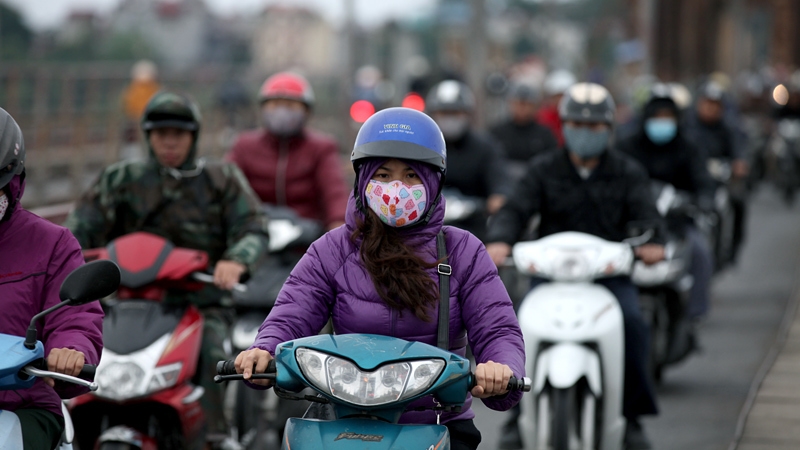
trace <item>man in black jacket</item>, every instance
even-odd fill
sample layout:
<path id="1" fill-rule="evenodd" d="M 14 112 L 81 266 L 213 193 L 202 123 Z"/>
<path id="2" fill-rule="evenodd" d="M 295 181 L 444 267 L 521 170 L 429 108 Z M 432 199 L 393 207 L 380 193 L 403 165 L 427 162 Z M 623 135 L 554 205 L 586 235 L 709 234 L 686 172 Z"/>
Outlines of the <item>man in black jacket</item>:
<path id="1" fill-rule="evenodd" d="M 663 259 L 662 230 L 664 226 L 651 197 L 646 173 L 635 160 L 609 149 L 615 106 L 607 89 L 595 84 L 581 83 L 570 88 L 560 103 L 559 113 L 564 123 L 565 148 L 551 151 L 531 161 L 527 175 L 516 186 L 514 194 L 492 220 L 488 232 L 486 249 L 498 266 L 510 255 L 512 245 L 518 238 L 528 220 L 537 212 L 542 216 L 538 234 L 543 236 L 566 231 L 576 231 L 590 234 L 612 241 L 620 241 L 628 237 L 628 227 L 633 223 L 648 224 L 657 231 L 653 241 L 636 249 L 637 256 L 649 265 Z M 625 331 L 625 380 L 623 413 L 628 422 L 625 438 L 627 449 L 647 449 L 651 447 L 638 420 L 641 415 L 658 413 L 655 398 L 646 368 L 649 334 L 638 303 L 638 290 L 628 277 L 615 277 L 596 281 L 614 292 L 622 309 Z M 505 430 L 501 448 L 514 448 L 509 438 L 514 436 L 514 426 L 509 422 Z"/>
<path id="2" fill-rule="evenodd" d="M 640 132 L 618 143 L 618 148 L 640 162 L 645 168 L 652 179 L 671 184 L 676 188 L 692 194 L 699 208 L 710 212 L 714 207 L 714 184 L 707 170 L 705 152 L 697 147 L 684 137 L 680 125 L 678 108 L 671 96 L 671 92 L 667 86 L 655 85 L 650 100 L 645 104 Z M 688 225 L 686 232 L 692 249 L 690 271 L 694 279 L 690 294 L 688 315 L 694 319 L 700 319 L 707 314 L 710 302 L 710 285 L 714 265 L 713 256 L 706 238 L 693 226 Z"/>
<path id="3" fill-rule="evenodd" d="M 535 88 L 526 84 L 518 83 L 511 86 L 508 97 L 509 119 L 491 128 L 491 133 L 502 145 L 508 158 L 509 168 L 509 173 L 515 180 L 521 178 L 524 174 L 526 163 L 532 158 L 549 150 L 555 149 L 559 147 L 558 143 L 549 128 L 538 123 L 536 119 L 538 94 Z"/>
<path id="4" fill-rule="evenodd" d="M 744 236 L 744 227 L 746 211 L 746 202 L 744 185 L 749 172 L 749 165 L 746 159 L 745 152 L 743 145 L 747 137 L 734 123 L 735 119 L 724 113 L 726 96 L 724 88 L 714 81 L 709 81 L 701 86 L 698 92 L 698 96 L 694 110 L 688 114 L 685 121 L 687 138 L 704 151 L 707 157 L 724 161 L 730 164 L 731 173 L 729 183 L 734 216 L 733 257 L 734 261 Z"/>
<path id="5" fill-rule="evenodd" d="M 472 128 L 471 121 L 475 106 L 474 96 L 468 86 L 456 80 L 445 80 L 434 86 L 429 93 L 426 101 L 427 111 L 437 123 L 441 130 L 446 143 L 448 155 L 448 168 L 445 183 L 445 189 L 456 189 L 463 196 L 479 198 L 484 204 L 480 206 L 483 211 L 461 222 L 448 224 L 466 229 L 474 234 L 480 239 L 484 239 L 487 216 L 496 213 L 505 202 L 510 190 L 510 186 L 506 172 L 505 154 L 499 144 L 490 136 L 476 131 Z"/>

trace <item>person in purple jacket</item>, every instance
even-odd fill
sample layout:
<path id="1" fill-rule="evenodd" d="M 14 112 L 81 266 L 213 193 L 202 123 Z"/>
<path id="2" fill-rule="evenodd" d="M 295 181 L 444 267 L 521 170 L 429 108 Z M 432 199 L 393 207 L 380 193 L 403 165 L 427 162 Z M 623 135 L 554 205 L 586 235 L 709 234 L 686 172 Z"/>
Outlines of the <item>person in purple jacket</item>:
<path id="1" fill-rule="evenodd" d="M 14 119 L 0 107 L 0 210 L 0 251 L 13 257 L 0 259 L 0 333 L 24 337 L 33 316 L 50 307 L 60 303 L 59 290 L 66 276 L 84 263 L 80 245 L 68 230 L 23 209 L 20 203 L 25 184 L 25 151 L 22 133 Z M 102 348 L 102 329 L 103 313 L 98 301 L 87 304 L 60 309 L 44 317 L 38 327 L 38 339 L 43 342 L 48 370 L 73 376 L 78 375 L 85 364 L 98 364 Z M 26 390 L 0 391 L 0 410 L 14 411 L 21 425 L 25 450 L 51 450 L 57 445 L 64 427 L 60 400 L 88 392 L 86 388 L 39 378 L 32 387 Z"/>
<path id="2" fill-rule="evenodd" d="M 273 309 L 262 325 L 253 347 L 236 357 L 236 369 L 248 380 L 252 373 L 264 373 L 278 343 L 317 334 L 331 317 L 336 334 L 359 333 L 379 334 L 436 345 L 439 295 L 437 268 L 437 235 L 443 230 L 452 273 L 450 280 L 450 351 L 463 356 L 469 343 L 476 360 L 477 385 L 470 394 L 482 399 L 489 408 L 501 411 L 509 409 L 520 401 L 521 392 L 506 392 L 509 377 L 524 377 L 525 354 L 522 335 L 509 297 L 482 243 L 470 233 L 454 227 L 443 227 L 445 203 L 441 193 L 446 167 L 445 141 L 435 122 L 425 114 L 408 108 L 391 108 L 378 112 L 366 121 L 359 132 L 351 158 L 356 174 L 355 187 L 347 205 L 346 224 L 329 232 L 313 244 L 295 268 L 280 293 Z M 482 438 L 473 422 L 474 414 L 469 396 L 461 412 L 445 413 L 440 417 L 451 434 L 451 449 L 476 449 Z M 402 416 L 401 423 L 436 424 L 434 411 L 409 411 Z M 421 405 L 431 400 L 424 399 L 409 406 L 409 410 Z M 256 384 L 269 385 L 264 380 L 252 380 Z"/>

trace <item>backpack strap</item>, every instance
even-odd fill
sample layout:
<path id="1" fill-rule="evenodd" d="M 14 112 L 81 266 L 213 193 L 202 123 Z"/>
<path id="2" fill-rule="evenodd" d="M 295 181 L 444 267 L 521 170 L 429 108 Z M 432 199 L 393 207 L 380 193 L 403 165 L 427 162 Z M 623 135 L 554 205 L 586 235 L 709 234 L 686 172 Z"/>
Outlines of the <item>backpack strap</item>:
<path id="1" fill-rule="evenodd" d="M 437 236 L 437 248 L 438 258 L 441 262 L 437 267 L 437 271 L 439 275 L 439 290 L 440 298 L 438 322 L 438 333 L 437 346 L 442 349 L 449 351 L 449 324 L 450 306 L 449 299 L 450 295 L 449 282 L 449 278 L 452 273 L 452 268 L 448 263 L 444 231 L 440 231 Z"/>

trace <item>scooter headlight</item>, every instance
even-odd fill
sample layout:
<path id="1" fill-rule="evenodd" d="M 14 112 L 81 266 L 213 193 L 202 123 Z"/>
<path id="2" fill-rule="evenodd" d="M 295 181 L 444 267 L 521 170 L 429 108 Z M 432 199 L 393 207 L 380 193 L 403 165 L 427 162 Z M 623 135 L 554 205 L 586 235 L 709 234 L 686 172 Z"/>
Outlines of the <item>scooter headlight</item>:
<path id="1" fill-rule="evenodd" d="M 144 394 L 144 383 L 145 371 L 138 364 L 131 362 L 116 362 L 111 363 L 97 371 L 95 379 L 99 387 L 97 394 L 103 397 L 114 399 L 126 399 Z"/>
<path id="2" fill-rule="evenodd" d="M 430 388 L 439 376 L 445 365 L 444 361 L 437 359 L 398 362 L 384 365 L 371 372 L 364 371 L 350 361 L 324 353 L 300 347 L 296 352 L 296 358 L 303 375 L 318 389 L 351 404 L 362 406 L 377 406 L 413 397 Z"/>
<path id="3" fill-rule="evenodd" d="M 593 270 L 589 260 L 582 251 L 567 252 L 561 251 L 559 252 L 553 252 L 553 257 L 552 274 L 555 279 L 568 281 L 585 279 L 593 275 Z"/>
<path id="4" fill-rule="evenodd" d="M 154 392 L 174 386 L 177 382 L 182 368 L 182 362 L 178 362 L 172 364 L 156 367 L 150 380 L 148 387 L 147 392 Z"/>

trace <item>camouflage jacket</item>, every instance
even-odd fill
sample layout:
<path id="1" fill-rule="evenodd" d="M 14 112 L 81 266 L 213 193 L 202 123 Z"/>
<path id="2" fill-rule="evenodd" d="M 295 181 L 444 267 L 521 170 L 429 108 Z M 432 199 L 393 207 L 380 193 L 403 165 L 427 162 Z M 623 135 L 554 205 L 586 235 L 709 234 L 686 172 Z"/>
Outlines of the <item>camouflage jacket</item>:
<path id="1" fill-rule="evenodd" d="M 251 273 L 268 248 L 268 221 L 257 198 L 241 172 L 235 165 L 227 163 L 208 163 L 197 176 L 177 177 L 151 160 L 147 162 L 125 161 L 114 164 L 103 171 L 93 186 L 84 194 L 68 217 L 65 224 L 73 233 L 83 248 L 101 247 L 117 237 L 136 231 L 145 231 L 165 237 L 177 246 L 207 251 L 213 264 L 220 260 L 230 260 L 245 264 Z"/>

